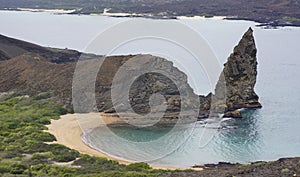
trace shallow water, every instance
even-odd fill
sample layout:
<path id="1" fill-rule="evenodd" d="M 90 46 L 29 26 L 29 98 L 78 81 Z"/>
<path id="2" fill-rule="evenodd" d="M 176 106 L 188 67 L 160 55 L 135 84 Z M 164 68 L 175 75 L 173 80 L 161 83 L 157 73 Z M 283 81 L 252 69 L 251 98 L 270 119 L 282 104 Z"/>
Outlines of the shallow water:
<path id="1" fill-rule="evenodd" d="M 218 130 L 213 126 L 205 128 L 199 123 L 174 128 L 170 130 L 166 128 L 142 129 L 115 128 L 111 129 L 103 128 L 95 129 L 92 133 L 86 134 L 85 139 L 93 146 L 113 156 L 134 161 L 145 159 L 155 164 L 170 166 L 190 166 L 195 164 L 214 163 L 221 161 L 244 163 L 261 160 L 273 160 L 283 157 L 300 156 L 300 108 L 300 92 L 300 50 L 299 46 L 300 36 L 300 28 L 293 27 L 267 30 L 255 27 L 255 23 L 246 21 L 204 20 L 185 19 L 180 21 L 200 33 L 207 41 L 218 58 L 220 63 L 224 63 L 234 47 L 240 39 L 242 35 L 251 25 L 254 29 L 254 33 L 258 50 L 258 76 L 256 91 L 260 97 L 263 108 L 259 110 L 244 112 L 247 118 L 240 120 L 228 120 L 222 124 L 224 128 Z M 101 32 L 113 25 L 129 19 L 103 17 L 99 16 L 55 15 L 47 13 L 14 12 L 0 11 L 1 28 L 0 33 L 6 35 L 47 46 L 76 49 L 83 51 L 91 40 Z M 114 54 L 143 53 L 150 53 L 150 49 L 141 48 L 139 42 L 117 49 Z M 195 91 L 206 95 L 211 89 L 204 80 L 194 86 Z M 201 134 L 204 130 L 209 137 L 215 135 L 209 143 L 203 147 Z M 190 69 L 195 71 L 191 73 L 192 77 L 201 71 Z M 148 41 L 148 45 L 155 41 Z"/>

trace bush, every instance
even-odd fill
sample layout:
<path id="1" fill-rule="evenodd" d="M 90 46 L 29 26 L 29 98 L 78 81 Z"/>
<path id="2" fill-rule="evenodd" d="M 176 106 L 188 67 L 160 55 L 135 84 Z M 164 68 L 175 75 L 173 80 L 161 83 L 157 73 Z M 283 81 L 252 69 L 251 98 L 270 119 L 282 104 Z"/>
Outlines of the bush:
<path id="1" fill-rule="evenodd" d="M 23 147 L 24 153 L 30 153 L 43 152 L 47 152 L 49 149 L 48 145 L 40 141 L 34 140 L 36 139 L 30 139 L 32 140 L 28 140 L 25 142 L 25 146 Z"/>
<path id="2" fill-rule="evenodd" d="M 129 171 L 142 171 L 151 169 L 151 168 L 147 163 L 141 162 L 139 163 L 133 163 L 128 165 L 127 168 Z"/>
<path id="3" fill-rule="evenodd" d="M 25 170 L 29 169 L 29 166 L 27 164 L 23 163 L 15 163 L 11 165 L 10 168 L 10 173 L 13 174 L 22 174 L 26 171 Z"/>
<path id="4" fill-rule="evenodd" d="M 47 132 L 40 132 L 38 133 L 34 133 L 30 135 L 31 137 L 38 141 L 45 142 L 51 142 L 56 141 L 56 140 L 55 136 Z"/>
<path id="5" fill-rule="evenodd" d="M 48 125 L 51 124 L 51 121 L 49 117 L 43 117 L 39 119 L 38 122 L 39 123 L 44 125 Z"/>
<path id="6" fill-rule="evenodd" d="M 46 152 L 44 153 L 37 153 L 33 154 L 31 158 L 30 159 L 31 163 L 34 164 L 39 164 L 46 163 L 55 156 L 50 152 Z"/>
<path id="7" fill-rule="evenodd" d="M 53 110 L 55 111 L 53 112 L 55 112 L 59 115 L 64 115 L 68 113 L 68 110 L 64 108 L 60 105 L 56 105 Z"/>
<path id="8" fill-rule="evenodd" d="M 6 173 L 10 172 L 10 166 L 11 164 L 7 162 L 0 162 L 0 174 Z"/>
<path id="9" fill-rule="evenodd" d="M 97 158 L 96 157 L 92 157 L 88 155 L 84 154 L 85 155 L 80 155 L 80 158 L 78 160 L 74 161 L 73 165 L 80 166 L 94 165 L 97 161 Z"/>
<path id="10" fill-rule="evenodd" d="M 79 158 L 79 154 L 78 152 L 67 147 L 59 144 L 50 144 L 49 147 L 49 151 L 51 151 L 54 155 L 53 161 L 54 160 L 60 162 L 67 162 L 75 160 L 78 156 Z"/>
<path id="11" fill-rule="evenodd" d="M 58 162 L 68 162 L 72 161 L 76 159 L 76 155 L 69 153 L 65 154 L 55 155 L 56 156 L 52 159 Z"/>
<path id="12" fill-rule="evenodd" d="M 47 93 L 41 93 L 37 95 L 33 96 L 34 101 L 35 100 L 38 100 L 47 99 L 51 97 L 51 94 L 46 92 Z"/>

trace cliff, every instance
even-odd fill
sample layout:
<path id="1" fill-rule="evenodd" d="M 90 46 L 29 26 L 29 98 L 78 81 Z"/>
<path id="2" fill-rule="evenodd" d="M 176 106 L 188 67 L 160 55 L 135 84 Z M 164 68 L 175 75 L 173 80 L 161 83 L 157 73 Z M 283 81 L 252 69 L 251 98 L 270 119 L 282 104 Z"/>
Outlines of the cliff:
<path id="1" fill-rule="evenodd" d="M 259 102 L 259 96 L 255 93 L 254 88 L 256 83 L 257 73 L 257 66 L 258 64 L 256 54 L 257 56 L 257 51 L 253 35 L 253 31 L 250 27 L 247 32 L 243 36 L 224 65 L 223 71 L 220 75 L 219 81 L 217 82 L 215 90 L 215 94 L 210 93 L 207 97 L 200 97 L 203 103 L 201 107 L 204 111 L 208 109 L 212 110 L 216 112 L 221 112 L 225 113 L 224 117 L 234 117 L 238 118 L 242 117 L 241 112 L 237 110 L 243 108 L 250 109 L 261 108 L 262 106 Z"/>
<path id="2" fill-rule="evenodd" d="M 227 63 L 224 64 L 224 68 L 222 73 L 225 77 L 221 77 L 216 87 L 216 96 L 221 88 L 226 84 L 226 100 L 227 110 L 233 110 L 241 108 L 260 108 L 261 106 L 258 100 L 259 99 L 258 95 L 254 92 L 254 87 L 256 83 L 257 73 L 257 60 L 256 56 L 257 52 L 253 35 L 253 31 L 250 27 L 249 29 L 243 36 L 239 44 L 235 47 L 233 52 L 228 59 Z"/>
<path id="3" fill-rule="evenodd" d="M 136 55 L 103 57 L 94 55 L 82 54 L 76 51 L 47 48 L 33 44 L 0 35 L 0 92 L 24 92 L 33 95 L 45 92 L 52 94 L 54 98 L 68 107 L 72 108 L 72 86 L 73 78 L 77 62 L 80 54 L 85 58 L 90 59 L 96 58 L 104 62 L 96 76 L 95 90 L 96 106 L 91 109 L 85 109 L 85 105 L 84 101 L 81 106 L 82 112 L 95 111 L 114 113 L 116 108 L 125 112 L 130 108 L 140 115 L 144 115 L 150 112 L 153 107 L 161 105 L 154 105 L 150 108 L 150 102 L 152 94 L 158 94 L 164 97 L 165 101 L 159 104 L 165 104 L 167 112 L 163 116 L 169 119 L 176 119 L 182 110 L 190 110 L 198 112 L 200 106 L 200 112 L 198 119 L 206 118 L 215 113 L 224 113 L 228 117 L 241 117 L 241 113 L 235 111 L 241 108 L 260 108 L 261 104 L 258 101 L 258 97 L 254 90 L 257 73 L 257 68 L 256 49 L 252 29 L 249 29 L 245 34 L 224 65 L 224 69 L 216 86 L 215 92 L 205 96 L 197 96 L 187 82 L 187 76 L 177 68 L 173 66 L 173 63 L 162 58 L 149 55 Z M 122 93 L 127 91 L 122 89 L 126 87 L 125 81 L 131 80 L 130 70 L 145 71 L 151 67 L 167 72 L 161 74 L 153 72 L 143 74 L 133 80 L 132 84 L 128 89 L 128 98 L 121 94 L 116 96 L 116 104 L 112 104 L 111 92 L 113 81 L 116 87 L 122 88 L 117 92 Z M 124 73 L 115 78 L 118 71 L 133 59 L 135 59 L 131 69 L 128 65 Z M 87 100 L 90 93 L 86 93 L 85 86 L 76 91 L 82 93 L 79 99 Z M 88 72 L 93 69 L 87 66 L 83 72 Z M 129 102 L 127 105 L 123 102 Z"/>

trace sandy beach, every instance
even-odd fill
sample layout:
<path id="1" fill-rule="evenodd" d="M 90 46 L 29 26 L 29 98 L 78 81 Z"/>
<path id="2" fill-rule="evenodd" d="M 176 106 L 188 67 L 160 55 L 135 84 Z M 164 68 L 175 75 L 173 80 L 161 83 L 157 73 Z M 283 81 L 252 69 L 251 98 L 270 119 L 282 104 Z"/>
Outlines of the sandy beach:
<path id="1" fill-rule="evenodd" d="M 89 113 L 87 114 L 70 114 L 64 115 L 58 120 L 51 120 L 51 124 L 47 126 L 48 128 L 47 132 L 53 134 L 56 138 L 58 142 L 50 142 L 53 143 L 57 143 L 62 144 L 70 148 L 78 151 L 83 154 L 87 154 L 93 156 L 101 157 L 105 157 L 111 160 L 115 160 L 122 164 L 130 164 L 131 162 L 126 161 L 118 159 L 111 157 L 92 148 L 87 145 L 82 141 L 81 136 L 83 132 L 82 130 L 86 130 L 105 125 L 105 124 L 118 123 L 122 123 L 123 121 L 114 116 L 101 113 Z M 188 169 L 199 170 L 203 170 L 200 168 L 178 168 L 174 167 L 154 166 L 151 165 L 152 168 L 157 169 L 175 170 L 177 169 L 184 170 Z"/>

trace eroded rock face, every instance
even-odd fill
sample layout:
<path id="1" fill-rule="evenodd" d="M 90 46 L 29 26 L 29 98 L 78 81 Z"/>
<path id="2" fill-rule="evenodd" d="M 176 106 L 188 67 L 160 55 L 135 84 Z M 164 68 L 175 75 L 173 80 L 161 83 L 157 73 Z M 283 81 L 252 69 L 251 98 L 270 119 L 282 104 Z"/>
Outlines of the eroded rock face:
<path id="1" fill-rule="evenodd" d="M 224 117 L 228 117 L 241 118 L 242 116 L 241 112 L 236 110 L 243 108 L 249 108 L 247 109 L 261 108 L 262 106 L 259 102 L 259 96 L 254 92 L 254 87 L 256 83 L 257 71 L 257 57 L 256 59 L 257 50 L 255 44 L 253 33 L 253 29 L 249 28 L 235 48 L 233 52 L 229 57 L 227 61 L 224 65 L 224 69 L 220 75 L 218 83 L 216 85 L 215 94 L 210 93 L 206 96 L 199 96 L 201 104 L 200 109 L 199 119 L 203 118 L 208 117 L 209 114 L 218 113 L 224 113 Z"/>
<path id="2" fill-rule="evenodd" d="M 215 94 L 219 96 L 225 93 L 227 110 L 230 111 L 241 108 L 260 108 L 262 107 L 258 100 L 259 99 L 258 95 L 254 92 L 254 87 L 256 83 L 257 71 L 257 60 L 256 55 L 257 51 L 253 35 L 253 31 L 250 27 L 249 29 L 243 36 L 239 44 L 235 47 L 233 52 L 228 59 L 228 61 L 224 64 L 224 68 L 219 81 L 216 86 Z M 224 90 L 224 86 L 226 86 L 225 91 Z"/>
<path id="3" fill-rule="evenodd" d="M 257 71 L 257 60 L 256 56 L 257 52 L 253 34 L 253 30 L 250 28 L 244 35 L 224 65 L 224 68 L 216 85 L 215 94 L 210 93 L 206 96 L 199 96 L 200 104 L 200 109 L 198 119 L 200 119 L 217 116 L 218 113 L 224 113 L 224 117 L 229 117 L 242 118 L 242 113 L 237 109 L 244 108 L 252 109 L 262 107 L 258 100 L 259 98 L 253 89 L 256 83 Z M 131 105 L 137 112 L 148 112 L 149 106 L 148 107 L 149 96 L 159 90 L 164 95 L 166 95 L 170 112 L 175 112 L 180 111 L 180 106 L 189 106 L 193 109 L 192 105 L 196 102 L 192 100 L 189 105 L 180 105 L 180 98 L 186 95 L 180 95 L 178 91 L 167 78 L 164 78 L 158 75 L 148 74 L 138 80 L 133 87 L 134 88 L 131 93 L 133 101 Z M 197 97 L 187 83 L 186 76 L 169 62 L 163 59 L 155 59 L 158 61 L 154 63 L 159 67 L 164 66 L 166 63 L 168 65 L 167 70 L 174 70 L 175 75 L 174 79 L 180 81 L 180 85 L 185 86 L 185 90 L 189 90 L 188 93 L 194 97 Z M 147 56 L 142 56 L 140 61 L 144 60 Z M 147 62 L 143 66 L 147 69 Z M 172 74 L 168 74 L 168 76 L 172 76 Z"/>
<path id="4" fill-rule="evenodd" d="M 96 100 L 106 100 L 97 104 L 99 110 L 109 113 L 114 113 L 116 108 L 120 112 L 127 112 L 131 107 L 137 114 L 147 115 L 151 110 L 156 108 L 155 104 L 150 106 L 150 99 L 155 94 L 159 94 L 164 97 L 162 102 L 156 106 L 166 105 L 166 113 L 165 117 L 170 117 L 170 113 L 178 113 L 184 110 L 190 109 L 197 110 L 200 102 L 197 100 L 197 96 L 187 82 L 187 76 L 177 68 L 173 66 L 173 63 L 165 59 L 149 55 L 135 55 L 137 56 L 123 57 L 119 57 L 120 62 L 116 62 L 116 58 L 110 57 L 106 59 L 101 67 L 96 84 L 96 95 L 99 99 Z M 110 68 L 109 73 L 113 73 L 108 76 L 106 68 Z M 112 91 L 119 94 L 111 94 L 112 88 L 117 90 Z M 104 86 L 109 89 L 104 92 Z M 114 99 L 114 106 L 112 102 L 112 96 Z M 106 76 L 103 78 L 100 76 Z"/>
<path id="5" fill-rule="evenodd" d="M 165 101 L 162 104 L 166 105 L 167 114 L 168 119 L 175 119 L 182 110 L 188 110 L 186 118 L 190 112 L 199 111 L 198 119 L 202 119 L 214 115 L 214 113 L 223 113 L 228 116 L 233 117 L 240 117 L 241 115 L 234 111 L 241 108 L 260 108 L 259 98 L 255 92 L 254 87 L 256 82 L 257 68 L 256 48 L 253 35 L 253 30 L 250 28 L 245 34 L 228 59 L 221 74 L 215 90 L 215 94 L 210 93 L 208 96 L 197 96 L 187 82 L 187 76 L 173 65 L 173 63 L 165 59 L 149 55 L 140 55 L 114 56 L 103 58 L 99 56 L 104 61 L 97 75 L 94 93 L 96 92 L 96 110 L 110 113 L 115 111 L 113 106 L 120 107 L 125 111 L 131 107 L 137 113 L 142 114 L 146 114 L 151 111 L 149 101 L 152 95 L 158 93 L 163 96 Z M 43 92 L 49 92 L 57 96 L 62 103 L 71 107 L 72 91 L 72 82 L 76 64 L 74 57 L 79 54 L 68 50 L 64 51 L 45 48 L 21 41 L 5 37 L 0 35 L 0 60 L 0 64 L 1 82 L 0 92 L 17 91 L 22 91 L 27 90 L 31 93 L 36 94 Z M 117 99 L 121 100 L 126 97 L 125 101 L 130 103 L 129 107 L 124 105 L 121 101 L 114 105 L 112 104 L 111 93 L 113 80 L 116 79 L 115 86 L 120 86 L 119 93 L 123 93 L 126 85 L 124 81 L 130 80 L 132 78 L 130 74 L 136 74 L 133 72 L 147 71 L 149 67 L 166 72 L 161 74 L 155 72 L 142 74 L 140 77 L 136 78 L 127 91 L 129 94 L 127 98 L 125 93 L 117 95 Z M 130 67 L 126 65 L 124 74 L 117 78 L 115 76 L 120 69 L 132 59 L 136 59 Z M 81 100 L 87 100 L 89 94 L 82 85 L 82 90 L 77 90 Z M 92 70 L 92 63 L 89 69 L 89 65 L 85 66 L 82 75 L 82 80 L 88 80 L 84 75 Z M 11 51 L 19 51 L 18 57 L 15 57 Z M 57 58 L 49 58 L 48 53 L 55 54 Z M 84 101 L 82 107 L 86 104 Z"/>

